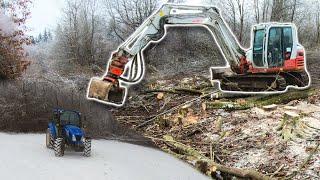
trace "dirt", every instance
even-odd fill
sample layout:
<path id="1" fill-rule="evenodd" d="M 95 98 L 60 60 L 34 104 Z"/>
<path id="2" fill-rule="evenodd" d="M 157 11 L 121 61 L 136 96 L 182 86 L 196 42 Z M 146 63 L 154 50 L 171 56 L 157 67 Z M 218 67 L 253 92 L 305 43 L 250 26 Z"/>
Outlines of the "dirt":
<path id="1" fill-rule="evenodd" d="M 307 67 L 309 72 L 310 72 L 312 80 L 312 87 L 319 88 L 320 86 L 320 72 L 319 68 L 320 64 L 320 51 L 308 51 L 307 54 Z"/>

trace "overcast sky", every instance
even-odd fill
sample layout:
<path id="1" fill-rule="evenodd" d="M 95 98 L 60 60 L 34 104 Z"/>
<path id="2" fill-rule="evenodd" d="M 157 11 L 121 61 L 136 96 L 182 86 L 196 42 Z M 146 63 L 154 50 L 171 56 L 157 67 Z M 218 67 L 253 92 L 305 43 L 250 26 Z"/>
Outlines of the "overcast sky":
<path id="1" fill-rule="evenodd" d="M 44 31 L 45 28 L 49 29 L 54 30 L 61 16 L 61 11 L 64 6 L 64 0 L 34 0 L 33 3 L 31 10 L 31 18 L 28 20 L 27 25 L 30 29 L 29 35 L 38 36 L 39 33 Z M 198 4 L 203 0 L 188 0 L 187 4 Z M 160 2 L 165 2 L 168 0 L 160 0 Z"/>
<path id="2" fill-rule="evenodd" d="M 27 24 L 30 29 L 30 31 L 28 34 L 36 36 L 41 32 L 43 32 L 45 28 L 49 28 L 54 30 L 55 27 L 60 17 L 61 13 L 61 9 L 62 9 L 64 4 L 64 0 L 34 0 L 31 10 L 31 17 L 28 21 Z"/>

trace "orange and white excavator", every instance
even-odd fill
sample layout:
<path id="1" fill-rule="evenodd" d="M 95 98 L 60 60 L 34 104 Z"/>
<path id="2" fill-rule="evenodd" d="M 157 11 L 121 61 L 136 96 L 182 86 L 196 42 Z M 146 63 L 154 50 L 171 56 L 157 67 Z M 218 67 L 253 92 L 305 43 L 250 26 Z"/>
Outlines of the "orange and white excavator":
<path id="1" fill-rule="evenodd" d="M 252 31 L 251 49 L 244 49 L 240 44 L 222 17 L 217 7 L 180 5 L 172 4 L 164 4 L 161 8 L 148 18 L 124 43 L 119 46 L 118 50 L 113 53 L 109 62 L 106 74 L 101 78 L 92 78 L 89 85 L 87 95 L 88 99 L 115 106 L 122 106 L 125 102 L 126 97 L 129 86 L 140 82 L 144 75 L 144 68 L 143 51 L 151 42 L 155 43 L 160 41 L 166 34 L 166 26 L 199 26 L 207 28 L 213 37 L 228 65 L 223 68 L 211 68 L 212 80 L 219 80 L 221 89 L 226 91 L 245 92 L 251 93 L 258 92 L 283 92 L 289 86 L 302 87 L 306 87 L 310 85 L 310 79 L 306 70 L 305 52 L 303 46 L 299 44 L 297 32 L 295 25 L 290 23 L 264 23 L 253 26 Z M 229 69 L 232 73 L 224 73 Z"/>

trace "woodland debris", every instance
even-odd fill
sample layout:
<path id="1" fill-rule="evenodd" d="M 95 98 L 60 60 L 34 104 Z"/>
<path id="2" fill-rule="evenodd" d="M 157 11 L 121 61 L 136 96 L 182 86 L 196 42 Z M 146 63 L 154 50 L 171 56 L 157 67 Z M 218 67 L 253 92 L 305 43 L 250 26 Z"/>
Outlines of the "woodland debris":
<path id="1" fill-rule="evenodd" d="M 267 111 L 271 111 L 276 110 L 278 106 L 275 104 L 270 104 L 272 105 L 267 105 L 262 107 L 263 109 Z"/>
<path id="2" fill-rule="evenodd" d="M 194 89 L 182 88 L 172 88 L 170 89 L 156 89 L 143 91 L 141 94 L 156 93 L 164 93 L 177 94 L 181 95 L 185 94 L 198 96 L 203 94 L 203 92 L 199 90 Z"/>
<path id="3" fill-rule="evenodd" d="M 320 119 L 319 119 L 312 117 L 306 117 L 302 118 L 302 121 L 306 122 L 308 126 L 314 128 L 312 129 L 318 130 L 316 131 L 320 131 L 320 124 Z M 320 132 L 319 132 L 319 136 L 320 134 Z"/>
<path id="4" fill-rule="evenodd" d="M 250 108 L 251 106 L 247 104 L 242 105 L 234 102 L 227 102 L 216 101 L 212 102 L 206 102 L 205 105 L 206 109 L 209 110 L 217 109 L 234 110 L 245 110 Z"/>
<path id="5" fill-rule="evenodd" d="M 319 106 L 317 106 L 313 104 L 309 104 L 305 102 L 299 102 L 301 103 L 297 104 L 296 108 L 300 110 L 301 113 L 306 114 L 310 114 L 318 111 L 319 113 L 320 109 Z"/>
<path id="6" fill-rule="evenodd" d="M 283 107 L 284 110 L 295 111 L 301 112 L 300 111 L 297 107 L 293 106 L 289 106 L 287 105 Z"/>
<path id="7" fill-rule="evenodd" d="M 174 107 L 159 114 L 152 116 L 148 118 L 143 122 L 137 126 L 136 125 L 137 130 L 139 128 L 145 127 L 148 124 L 154 121 L 159 117 L 163 115 L 167 114 L 179 109 L 179 108 L 189 104 L 195 103 L 194 102 L 202 99 L 203 98 L 210 96 L 210 94 L 206 94 L 206 95 L 201 96 L 193 99 L 189 101 L 185 102 Z"/>
<path id="8" fill-rule="evenodd" d="M 224 119 L 220 116 L 216 119 L 215 124 L 215 130 L 218 132 L 220 132 L 222 128 L 223 120 Z"/>
<path id="9" fill-rule="evenodd" d="M 214 178 L 215 176 L 216 171 L 219 171 L 230 175 L 235 176 L 242 178 L 259 179 L 266 180 L 271 179 L 271 178 L 256 171 L 251 169 L 242 169 L 230 167 L 225 166 L 217 163 L 211 160 L 196 150 L 186 145 L 179 142 L 175 141 L 173 137 L 167 135 L 163 137 L 163 141 L 170 147 L 171 151 L 172 154 L 181 159 L 181 158 L 185 159 L 184 158 L 195 161 L 192 164 L 199 170 L 204 173 Z"/>
<path id="10" fill-rule="evenodd" d="M 188 113 L 186 117 L 182 119 L 182 122 L 183 126 L 186 126 L 198 123 L 199 119 L 199 117 L 192 114 L 193 113 Z"/>
<path id="11" fill-rule="evenodd" d="M 154 140 L 155 144 L 162 149 L 190 163 L 212 177 L 230 178 L 230 174 L 219 171 L 219 167 L 211 164 L 212 160 L 227 167 L 238 167 L 243 173 L 246 168 L 251 168 L 257 171 L 272 175 L 276 178 L 284 178 L 286 174 L 290 174 L 306 156 L 311 143 L 318 141 L 319 137 L 319 132 L 316 128 L 318 123 L 317 119 L 320 115 L 318 111 L 308 114 L 303 113 L 299 107 L 307 108 L 305 105 L 307 101 L 305 97 L 314 93 L 313 89 L 302 91 L 289 91 L 288 93 L 271 95 L 244 96 L 242 95 L 229 97 L 224 93 L 208 93 L 208 95 L 196 95 L 188 93 L 179 93 L 156 92 L 140 95 L 138 100 L 148 103 L 149 113 L 145 113 L 145 117 L 149 117 L 142 121 L 143 117 L 136 118 L 136 121 L 130 121 L 133 128 Z M 173 141 L 181 142 L 189 148 L 179 148 L 165 141 L 161 137 L 165 134 L 171 135 Z M 182 87 L 165 83 L 160 86 L 156 85 L 151 89 L 158 89 L 171 90 Z M 158 102 L 156 97 L 160 93 L 164 93 L 165 99 L 172 99 L 164 107 Z M 194 84 L 185 84 L 183 88 L 197 90 L 205 94 L 206 90 L 194 86 Z M 308 171 L 314 172 L 314 166 L 317 170 L 316 162 L 320 162 L 319 158 L 312 162 L 312 167 L 308 167 Z M 274 110 L 266 111 L 263 107 L 274 104 L 278 107 Z M 188 153 L 197 153 L 191 150 L 195 150 L 206 159 L 199 159 Z M 300 173 L 294 179 L 303 179 L 311 176 Z M 320 107 L 319 100 L 315 99 L 316 104 L 314 109 Z M 143 114 L 144 111 L 142 107 L 140 111 L 133 111 Z M 254 158 L 247 152 L 253 152 Z M 266 153 L 256 153 L 261 150 Z M 304 155 L 296 156 L 296 153 Z M 286 111 L 295 113 L 286 113 Z M 244 161 L 240 160 L 246 157 Z M 208 98 L 212 95 L 212 99 Z M 125 115 L 129 112 L 125 111 Z"/>
<path id="12" fill-rule="evenodd" d="M 158 100 L 162 100 L 164 97 L 164 93 L 161 92 L 157 94 L 157 98 Z"/>
<path id="13" fill-rule="evenodd" d="M 240 98 L 244 100 L 245 100 L 245 98 L 251 97 L 250 95 L 240 94 L 226 93 L 222 92 L 218 91 L 220 92 L 213 93 L 211 96 L 211 99 L 215 99 L 216 100 L 221 99 L 236 98 Z"/>
<path id="14" fill-rule="evenodd" d="M 247 102 L 246 101 L 244 98 L 240 98 L 236 100 L 236 103 L 240 105 L 246 105 Z"/>
<path id="15" fill-rule="evenodd" d="M 281 130 L 281 134 L 284 140 L 287 141 L 292 140 L 294 136 L 294 130 L 297 124 L 297 121 L 299 117 L 299 114 L 296 113 L 291 111 L 286 111 L 282 120 L 280 123 L 280 127 L 277 129 Z"/>
<path id="16" fill-rule="evenodd" d="M 206 103 L 202 103 L 201 106 L 203 111 L 206 111 L 207 108 Z"/>
<path id="17" fill-rule="evenodd" d="M 300 117 L 299 114 L 293 111 L 285 111 L 284 114 L 284 118 L 290 119 L 299 118 Z"/>
<path id="18" fill-rule="evenodd" d="M 318 142 L 316 146 L 310 153 L 306 159 L 304 161 L 299 167 L 300 168 L 292 173 L 293 174 L 288 175 L 286 179 L 293 179 L 298 173 L 302 171 L 309 162 L 318 151 L 320 146 L 320 142 Z"/>
<path id="19" fill-rule="evenodd" d="M 253 102 L 254 101 L 256 105 L 261 105 L 261 106 L 273 104 L 285 104 L 290 102 L 290 101 L 302 99 L 306 99 L 310 96 L 314 94 L 316 90 L 314 89 L 307 89 L 309 90 L 299 91 L 289 91 L 285 93 L 281 94 L 273 95 L 267 95 L 256 98 L 253 98 Z"/>

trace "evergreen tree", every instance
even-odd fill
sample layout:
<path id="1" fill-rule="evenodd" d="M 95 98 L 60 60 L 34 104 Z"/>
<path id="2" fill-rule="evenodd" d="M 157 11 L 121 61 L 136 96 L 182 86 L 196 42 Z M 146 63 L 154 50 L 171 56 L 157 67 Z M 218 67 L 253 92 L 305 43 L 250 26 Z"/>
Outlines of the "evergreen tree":
<path id="1" fill-rule="evenodd" d="M 31 45 L 32 44 L 36 44 L 36 39 L 32 36 L 30 36 Z"/>
<path id="2" fill-rule="evenodd" d="M 40 32 L 37 39 L 37 43 L 39 43 L 43 41 L 43 38 L 41 33 Z"/>
<path id="3" fill-rule="evenodd" d="M 50 30 L 48 32 L 48 41 L 54 40 L 53 39 L 52 34 Z"/>
<path id="4" fill-rule="evenodd" d="M 43 35 L 43 42 L 48 42 L 48 34 L 46 29 L 45 28 Z"/>

